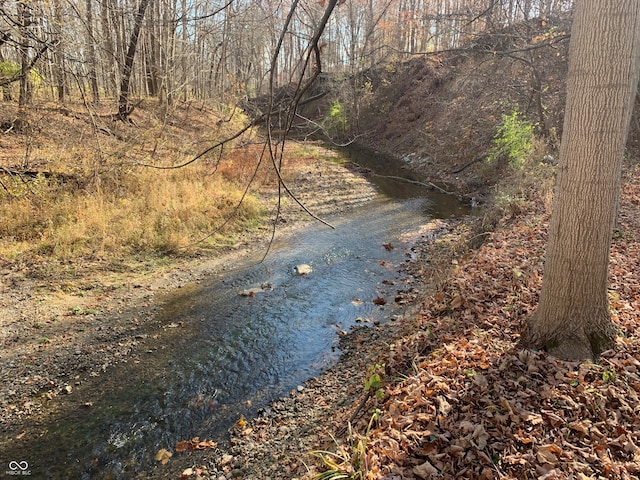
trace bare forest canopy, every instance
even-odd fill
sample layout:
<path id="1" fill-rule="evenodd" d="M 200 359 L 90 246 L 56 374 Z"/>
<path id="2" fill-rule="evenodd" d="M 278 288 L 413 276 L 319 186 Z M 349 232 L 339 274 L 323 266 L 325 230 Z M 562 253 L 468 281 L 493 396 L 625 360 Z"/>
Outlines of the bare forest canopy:
<path id="1" fill-rule="evenodd" d="M 340 0 L 331 15 L 318 44 L 313 44 L 327 9 L 326 1 L 219 0 L 9 0 L 0 3 L 0 84 L 4 100 L 26 106 L 36 98 L 63 102 L 71 97 L 95 103 L 120 96 L 155 97 L 162 103 L 193 99 L 235 103 L 238 99 L 262 95 L 320 69 L 333 74 L 348 74 L 411 57 L 415 54 L 452 49 L 471 42 L 477 36 L 535 17 L 552 17 L 571 10 L 574 2 L 567 0 Z M 121 115 L 131 106 L 119 105 Z"/>

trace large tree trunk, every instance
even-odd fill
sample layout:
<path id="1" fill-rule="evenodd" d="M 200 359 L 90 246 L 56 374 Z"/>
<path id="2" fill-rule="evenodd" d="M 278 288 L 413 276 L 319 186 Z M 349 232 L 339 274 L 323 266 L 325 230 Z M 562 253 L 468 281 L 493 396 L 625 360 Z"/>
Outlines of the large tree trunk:
<path id="1" fill-rule="evenodd" d="M 607 293 L 609 253 L 619 194 L 622 162 L 638 77 L 638 59 L 640 51 L 640 2 L 633 0 L 606 2 L 599 0 L 582 0 L 578 3 L 572 31 L 565 116 L 560 153 L 560 161 L 551 221 L 544 276 L 539 306 L 526 325 L 522 339 L 523 346 L 542 348 L 561 358 L 579 360 L 592 359 L 614 344 L 616 330 L 609 313 Z"/>

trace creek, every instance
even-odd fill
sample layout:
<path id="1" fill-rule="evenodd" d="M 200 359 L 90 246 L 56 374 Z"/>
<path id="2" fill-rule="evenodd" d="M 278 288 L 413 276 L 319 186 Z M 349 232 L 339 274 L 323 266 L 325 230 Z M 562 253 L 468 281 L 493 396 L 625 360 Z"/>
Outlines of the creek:
<path id="1" fill-rule="evenodd" d="M 132 478 L 155 463 L 154 456 L 159 449 L 173 450 L 177 442 L 195 437 L 221 442 L 229 428 L 242 416 L 256 415 L 274 399 L 287 394 L 335 363 L 339 359 L 338 336 L 356 325 L 384 322 L 403 311 L 393 300 L 401 283 L 401 265 L 410 259 L 412 244 L 428 219 L 457 216 L 468 213 L 468 208 L 452 195 L 431 192 L 422 187 L 387 177 L 408 175 L 398 161 L 368 153 L 352 152 L 353 159 L 362 167 L 387 176 L 370 176 L 380 193 L 375 200 L 330 220 L 335 230 L 318 223 L 277 240 L 262 263 L 263 251 L 230 266 L 224 273 L 197 284 L 188 285 L 167 296 L 154 325 L 162 324 L 153 350 L 140 353 L 139 362 L 130 361 L 113 367 L 94 381 L 85 382 L 76 390 L 83 403 L 69 404 L 53 415 L 49 423 L 39 428 L 47 433 L 31 441 L 19 460 L 28 460 L 33 478 Z M 302 264 L 310 266 L 311 272 L 300 276 L 295 267 Z M 385 298 L 385 306 L 374 303 L 375 298 Z"/>

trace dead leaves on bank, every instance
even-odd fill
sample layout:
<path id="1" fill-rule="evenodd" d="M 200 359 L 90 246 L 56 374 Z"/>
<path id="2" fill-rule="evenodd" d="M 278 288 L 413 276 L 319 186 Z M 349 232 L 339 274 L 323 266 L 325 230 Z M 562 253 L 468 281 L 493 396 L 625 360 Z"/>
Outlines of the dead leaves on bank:
<path id="1" fill-rule="evenodd" d="M 176 443 L 175 448 L 175 453 L 188 453 L 201 450 L 211 450 L 217 448 L 218 444 L 210 440 L 200 440 L 199 437 L 195 437 L 190 440 L 183 440 Z M 156 453 L 155 460 L 159 462 L 163 465 L 167 464 L 173 455 L 173 452 L 163 448 Z"/>
<path id="2" fill-rule="evenodd" d="M 598 364 L 563 362 L 539 353 L 517 350 L 517 340 L 523 320 L 534 310 L 538 300 L 546 235 L 546 216 L 526 217 L 499 232 L 469 259 L 453 265 L 454 270 L 442 289 L 423 306 L 416 332 L 396 343 L 387 364 L 408 377 L 401 383 L 390 384 L 377 428 L 369 433 L 366 478 L 373 479 L 597 479 L 640 479 L 640 200 L 640 171 L 626 179 L 620 210 L 619 231 L 612 246 L 610 298 L 613 318 L 623 333 L 615 350 L 604 353 Z"/>
<path id="3" fill-rule="evenodd" d="M 209 440 L 205 440 L 201 441 L 198 437 L 196 437 L 190 440 L 184 440 L 177 443 L 174 450 L 178 453 L 191 452 L 191 451 L 213 449 L 217 448 L 218 444 L 215 442 Z"/>

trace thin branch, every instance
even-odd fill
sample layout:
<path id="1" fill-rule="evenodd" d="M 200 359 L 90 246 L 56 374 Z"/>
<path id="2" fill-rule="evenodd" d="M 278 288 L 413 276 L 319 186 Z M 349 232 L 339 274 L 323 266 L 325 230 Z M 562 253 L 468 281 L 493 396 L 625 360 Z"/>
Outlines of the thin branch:
<path id="1" fill-rule="evenodd" d="M 296 113 L 296 117 L 297 117 L 312 125 L 317 128 L 312 133 L 319 131 L 321 131 L 323 135 L 327 137 L 334 146 L 339 147 L 346 147 L 354 143 L 359 137 L 364 137 L 370 134 L 372 132 L 365 132 L 354 136 L 346 142 L 342 143 L 338 143 L 334 141 L 331 137 L 330 133 L 320 124 L 308 118 Z"/>
<path id="2" fill-rule="evenodd" d="M 263 159 L 264 149 L 263 149 L 257 163 L 252 175 L 241 197 L 237 203 L 234 207 L 231 213 L 227 216 L 222 224 L 217 227 L 212 231 L 205 236 L 194 242 L 184 247 L 184 249 L 192 247 L 198 244 L 203 242 L 222 230 L 235 216 L 238 212 L 245 199 L 248 194 L 250 188 L 254 181 L 256 177 Z"/>
<path id="3" fill-rule="evenodd" d="M 189 160 L 181 164 L 165 166 L 136 162 L 135 165 L 158 169 L 165 170 L 169 170 L 183 168 L 195 162 L 217 148 L 222 147 L 226 144 L 236 139 L 249 130 L 266 117 L 263 115 L 254 120 L 232 135 L 212 145 L 196 155 Z"/>
<path id="4" fill-rule="evenodd" d="M 383 175 L 372 173 L 371 175 L 376 177 L 385 178 L 401 181 L 408 183 L 414 184 L 420 186 L 430 189 L 435 189 L 445 194 L 452 195 L 455 193 L 446 190 L 442 188 L 431 182 L 422 182 L 406 178 L 407 177 L 393 176 Z"/>

